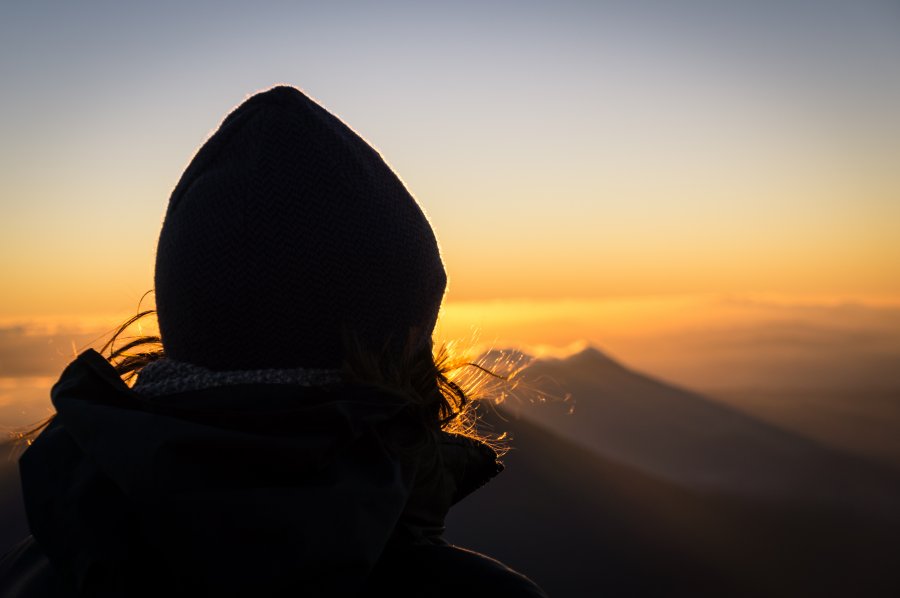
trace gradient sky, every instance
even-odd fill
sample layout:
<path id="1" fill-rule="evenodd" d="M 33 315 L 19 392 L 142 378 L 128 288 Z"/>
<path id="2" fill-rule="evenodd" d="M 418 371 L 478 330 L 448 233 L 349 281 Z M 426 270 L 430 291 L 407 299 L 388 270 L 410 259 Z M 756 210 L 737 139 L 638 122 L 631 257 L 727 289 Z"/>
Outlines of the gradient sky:
<path id="1" fill-rule="evenodd" d="M 191 156 L 229 110 L 253 91 L 283 82 L 300 86 L 378 147 L 423 205 L 438 233 L 450 275 L 449 301 L 584 298 L 709 293 L 817 294 L 848 298 L 900 296 L 900 5 L 892 1 L 660 2 L 321 3 L 99 3 L 6 2 L 0 10 L 0 319 L 129 311 L 152 285 L 153 252 L 168 195 Z"/>

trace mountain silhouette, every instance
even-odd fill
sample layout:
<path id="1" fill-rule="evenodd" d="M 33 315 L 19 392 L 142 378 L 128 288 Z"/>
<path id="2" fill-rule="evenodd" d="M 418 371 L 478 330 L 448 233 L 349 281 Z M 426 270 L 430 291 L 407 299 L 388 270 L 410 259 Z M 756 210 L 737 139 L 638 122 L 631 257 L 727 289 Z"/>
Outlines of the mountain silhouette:
<path id="1" fill-rule="evenodd" d="M 742 495 L 765 499 L 801 499 L 871 508 L 894 513 L 900 492 L 900 475 L 865 459 L 846 454 L 782 429 L 700 395 L 631 370 L 593 347 L 589 347 L 566 358 L 544 358 L 533 361 L 520 375 L 528 387 L 541 392 L 521 393 L 504 403 L 503 410 L 512 416 L 529 420 L 600 455 L 662 478 L 702 491 Z"/>
<path id="2" fill-rule="evenodd" d="M 12 441 L 2 441 L 0 445 L 0 556 L 28 534 L 28 528 L 21 491 L 17 461 L 23 447 L 19 446 Z"/>
<path id="3" fill-rule="evenodd" d="M 593 596 L 900 596 L 900 516 L 897 472 L 828 448 L 718 404 L 705 397 L 632 370 L 597 349 L 589 347 L 566 358 L 532 360 L 528 355 L 516 353 L 526 385 L 544 390 L 545 401 L 523 393 L 497 408 L 481 404 L 485 428 L 510 434 L 505 472 L 453 508 L 447 521 L 447 537 L 451 542 L 490 554 L 530 576 L 555 598 Z M 27 534 L 14 456 L 8 443 L 0 446 L 0 553 Z M 495 360 L 510 359 L 510 352 L 495 352 Z"/>
<path id="4" fill-rule="evenodd" d="M 506 471 L 450 511 L 446 535 L 451 542 L 493 555 L 532 577 L 555 598 L 593 596 L 895 596 L 900 589 L 900 541 L 900 524 L 853 509 L 709 494 L 692 490 L 607 458 L 524 419 L 511 419 L 496 411 L 485 415 L 485 424 L 510 433 L 512 450 L 505 456 Z"/>

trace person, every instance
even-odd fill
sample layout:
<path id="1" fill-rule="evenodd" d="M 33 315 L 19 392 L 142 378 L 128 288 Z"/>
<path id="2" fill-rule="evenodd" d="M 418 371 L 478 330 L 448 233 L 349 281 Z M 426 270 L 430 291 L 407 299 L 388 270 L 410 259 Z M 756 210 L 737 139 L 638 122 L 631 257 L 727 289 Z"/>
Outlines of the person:
<path id="1" fill-rule="evenodd" d="M 20 458 L 20 472 L 31 536 L 0 561 L 0 596 L 457 596 L 461 595 L 544 596 L 542 590 L 525 576 L 488 557 L 449 544 L 443 539 L 444 517 L 451 506 L 493 478 L 503 468 L 494 449 L 472 432 L 472 397 L 449 377 L 447 352 L 434 354 L 432 336 L 447 280 L 436 238 L 419 205 L 377 152 L 345 124 L 294 87 L 279 86 L 254 95 L 232 111 L 192 159 L 171 195 L 158 243 L 154 279 L 159 336 L 138 337 L 102 355 L 89 349 L 67 367 L 50 393 L 57 413 Z"/>

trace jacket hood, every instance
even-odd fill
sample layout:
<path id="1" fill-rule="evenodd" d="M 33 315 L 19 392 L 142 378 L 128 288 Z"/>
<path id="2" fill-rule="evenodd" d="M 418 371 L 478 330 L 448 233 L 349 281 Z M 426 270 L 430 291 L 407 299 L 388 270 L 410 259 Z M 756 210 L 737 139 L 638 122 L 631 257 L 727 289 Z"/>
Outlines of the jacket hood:
<path id="1" fill-rule="evenodd" d="M 502 470 L 493 449 L 474 440 L 441 432 L 434 443 L 410 421 L 403 399 L 370 388 L 344 385 L 327 388 L 309 388 L 280 384 L 250 384 L 209 389 L 150 399 L 131 390 L 99 354 L 91 350 L 80 355 L 65 371 L 51 393 L 57 416 L 21 457 L 20 467 L 27 512 L 33 535 L 59 573 L 86 595 L 140 595 L 134 580 L 139 579 L 147 595 L 163 593 L 280 594 L 344 595 L 354 593 L 363 583 L 389 541 L 438 542 L 447 509 Z"/>

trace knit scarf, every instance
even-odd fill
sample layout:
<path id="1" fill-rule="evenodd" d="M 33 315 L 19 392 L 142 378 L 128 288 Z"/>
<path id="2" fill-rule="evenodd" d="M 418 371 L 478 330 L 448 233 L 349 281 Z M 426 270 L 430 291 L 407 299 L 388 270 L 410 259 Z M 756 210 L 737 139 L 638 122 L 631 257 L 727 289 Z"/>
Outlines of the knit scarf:
<path id="1" fill-rule="evenodd" d="M 217 371 L 189 363 L 168 359 L 160 359 L 145 366 L 139 374 L 133 390 L 146 397 L 155 397 L 201 390 L 209 388 L 248 384 L 288 384 L 306 387 L 324 386 L 341 382 L 340 369 L 310 369 L 306 368 L 235 370 Z"/>

